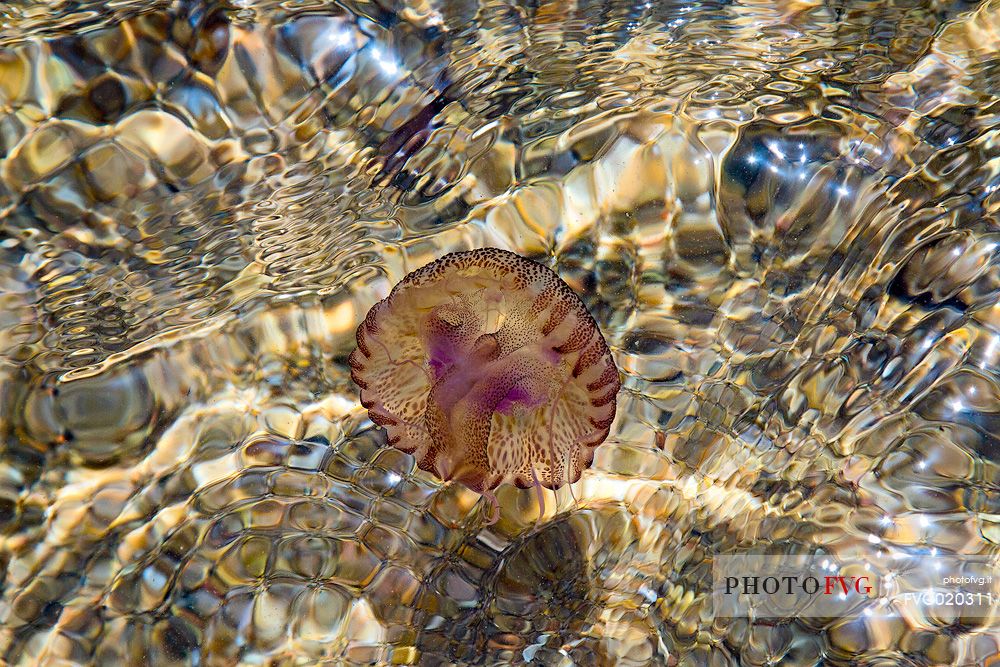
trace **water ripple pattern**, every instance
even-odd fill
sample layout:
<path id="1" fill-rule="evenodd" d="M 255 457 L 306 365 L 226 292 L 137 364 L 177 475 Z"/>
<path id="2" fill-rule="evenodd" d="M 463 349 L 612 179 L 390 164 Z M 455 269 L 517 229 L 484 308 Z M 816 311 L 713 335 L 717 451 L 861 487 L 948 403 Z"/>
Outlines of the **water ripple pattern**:
<path id="1" fill-rule="evenodd" d="M 1000 616 L 970 620 L 927 611 L 844 619 L 722 620 L 710 614 L 711 563 L 715 555 L 814 550 L 837 556 L 950 553 L 1000 556 L 1000 2 L 754 0 L 675 2 L 227 1 L 12 1 L 0 5 L 0 660 L 9 665 L 234 665 L 988 665 L 1000 660 Z M 503 247 L 549 266 L 581 296 L 611 347 L 624 381 L 611 434 L 580 481 L 554 492 L 500 487 L 498 522 L 477 494 L 423 472 L 367 419 L 347 366 L 358 321 L 406 273 L 451 251 Z"/>

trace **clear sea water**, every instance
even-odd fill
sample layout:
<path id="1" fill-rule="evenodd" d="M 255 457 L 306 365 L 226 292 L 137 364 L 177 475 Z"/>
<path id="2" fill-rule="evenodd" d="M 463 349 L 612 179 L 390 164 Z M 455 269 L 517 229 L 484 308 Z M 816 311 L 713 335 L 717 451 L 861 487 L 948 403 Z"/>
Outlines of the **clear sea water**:
<path id="1" fill-rule="evenodd" d="M 348 0 L 194 2 L 10 0 L 0 5 L 0 663 L 12 665 L 687 665 L 984 666 L 1000 661 L 1000 617 L 973 620 L 929 608 L 846 618 L 725 619 L 713 617 L 709 596 L 713 556 L 747 553 L 959 554 L 1000 558 L 1000 2 L 818 0 L 367 2 Z M 604 333 L 623 376 L 615 424 L 584 479 L 538 500 L 533 490 L 500 487 L 501 520 L 487 527 L 479 495 L 421 471 L 368 420 L 346 366 L 359 320 L 404 275 L 452 250 L 506 248 L 553 268 L 581 297 Z"/>

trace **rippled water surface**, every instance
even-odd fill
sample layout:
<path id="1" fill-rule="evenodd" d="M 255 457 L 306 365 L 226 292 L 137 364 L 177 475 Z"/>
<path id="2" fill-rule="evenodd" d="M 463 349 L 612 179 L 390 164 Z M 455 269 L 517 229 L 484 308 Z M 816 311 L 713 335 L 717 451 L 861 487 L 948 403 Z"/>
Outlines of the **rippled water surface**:
<path id="1" fill-rule="evenodd" d="M 826 0 L 663 2 L 362 2 L 234 0 L 229 4 L 12 0 L 0 5 L 0 660 L 13 665 L 327 664 L 754 665 L 989 665 L 1000 659 L 1000 621 L 905 611 L 846 619 L 713 619 L 709 597 L 713 555 L 819 549 L 830 554 L 1000 554 L 1000 3 Z M 581 482 L 545 495 L 543 514 L 533 491 L 500 487 L 501 520 L 489 528 L 480 496 L 421 471 L 368 420 L 346 367 L 360 317 L 408 272 L 450 251 L 490 246 L 509 249 L 548 265 L 581 295 L 608 340 L 624 379 L 610 436 Z"/>

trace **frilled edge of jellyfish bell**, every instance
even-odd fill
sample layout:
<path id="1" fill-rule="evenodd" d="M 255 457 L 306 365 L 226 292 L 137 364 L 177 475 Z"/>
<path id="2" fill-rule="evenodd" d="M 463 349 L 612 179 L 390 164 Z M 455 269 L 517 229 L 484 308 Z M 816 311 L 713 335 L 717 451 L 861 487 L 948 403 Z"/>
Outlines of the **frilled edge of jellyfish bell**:
<path id="1" fill-rule="evenodd" d="M 397 430 L 401 423 L 398 417 L 385 408 L 381 396 L 370 388 L 370 384 L 365 375 L 369 364 L 373 357 L 372 347 L 374 343 L 368 339 L 380 333 L 380 317 L 385 309 L 391 307 L 391 294 L 373 306 L 357 329 L 355 335 L 357 346 L 349 356 L 348 360 L 352 381 L 360 388 L 360 403 L 368 411 L 369 417 L 373 423 L 386 429 L 388 444 L 407 453 L 414 453 L 419 446 L 420 442 L 406 442 L 401 433 Z"/>

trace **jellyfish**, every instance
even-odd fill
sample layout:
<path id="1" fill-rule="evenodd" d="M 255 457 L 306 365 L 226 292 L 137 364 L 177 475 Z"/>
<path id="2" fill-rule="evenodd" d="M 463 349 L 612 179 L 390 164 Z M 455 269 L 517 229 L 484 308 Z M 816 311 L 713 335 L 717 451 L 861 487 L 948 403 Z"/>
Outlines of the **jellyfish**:
<path id="1" fill-rule="evenodd" d="M 595 449 L 606 439 L 615 416 L 620 377 L 607 343 L 579 296 L 548 267 L 496 247 L 448 254 L 404 277 L 385 299 L 375 304 L 357 330 L 357 347 L 350 356 L 351 377 L 360 389 L 360 399 L 372 421 L 386 429 L 389 444 L 414 456 L 418 467 L 444 480 L 453 480 L 484 496 L 493 511 L 488 523 L 497 521 L 499 508 L 494 491 L 502 482 L 536 490 L 541 501 L 541 487 L 554 490 L 577 481 L 593 461 Z"/>

